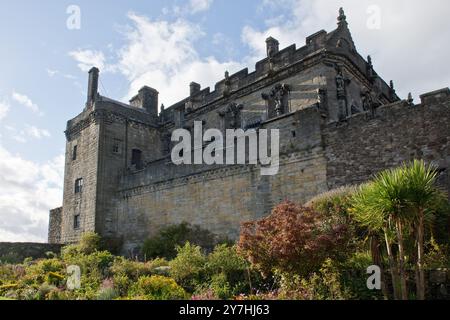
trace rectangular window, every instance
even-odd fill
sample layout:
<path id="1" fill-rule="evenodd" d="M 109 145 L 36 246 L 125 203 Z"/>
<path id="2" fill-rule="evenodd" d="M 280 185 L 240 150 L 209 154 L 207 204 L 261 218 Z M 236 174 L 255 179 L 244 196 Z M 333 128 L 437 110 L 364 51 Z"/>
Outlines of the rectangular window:
<path id="1" fill-rule="evenodd" d="M 75 180 L 75 193 L 77 194 L 82 192 L 83 186 L 83 180 L 82 178 Z"/>
<path id="2" fill-rule="evenodd" d="M 119 140 L 114 140 L 113 143 L 112 152 L 115 154 L 121 154 L 121 141 Z"/>
<path id="3" fill-rule="evenodd" d="M 77 146 L 76 144 L 73 148 L 72 156 L 72 160 L 75 161 L 77 158 Z"/>
<path id="4" fill-rule="evenodd" d="M 80 227 L 80 215 L 78 214 L 74 216 L 74 220 L 73 223 L 74 229 L 79 229 Z"/>

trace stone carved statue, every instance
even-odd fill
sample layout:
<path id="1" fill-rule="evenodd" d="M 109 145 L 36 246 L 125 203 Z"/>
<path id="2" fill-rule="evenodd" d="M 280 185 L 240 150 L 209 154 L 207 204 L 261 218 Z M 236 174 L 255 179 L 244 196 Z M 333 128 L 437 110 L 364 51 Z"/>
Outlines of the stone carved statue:
<path id="1" fill-rule="evenodd" d="M 225 83 L 224 81 L 225 86 L 223 94 L 224 96 L 228 96 L 230 94 L 231 90 L 231 83 L 228 70 L 227 72 L 226 70 L 225 75 Z"/>
<path id="2" fill-rule="evenodd" d="M 326 118 L 328 116 L 327 111 L 327 93 L 326 89 L 317 89 L 316 94 L 317 92 L 317 103 L 319 111 L 322 117 Z"/>
<path id="3" fill-rule="evenodd" d="M 380 104 L 380 103 L 377 102 L 377 100 L 375 92 L 367 90 L 365 90 L 361 93 L 363 108 L 363 110 L 367 112 L 368 111 L 373 118 L 376 114 L 376 110 Z"/>
<path id="4" fill-rule="evenodd" d="M 269 94 L 263 93 L 262 96 L 263 99 L 273 103 L 274 110 L 276 116 L 279 116 L 285 113 L 288 108 L 288 104 L 286 100 L 288 100 L 286 98 L 290 91 L 290 89 L 289 85 L 285 84 L 278 84 L 273 88 Z"/>
<path id="5" fill-rule="evenodd" d="M 343 75 L 342 70 L 339 70 L 337 75 L 336 78 L 336 83 L 338 98 L 345 98 L 346 81 Z"/>
<path id="6" fill-rule="evenodd" d="M 219 116 L 224 117 L 227 121 L 226 125 L 227 129 L 237 129 L 241 127 L 241 112 L 243 108 L 243 104 L 238 104 L 233 102 L 229 104 L 225 112 L 219 112 Z"/>

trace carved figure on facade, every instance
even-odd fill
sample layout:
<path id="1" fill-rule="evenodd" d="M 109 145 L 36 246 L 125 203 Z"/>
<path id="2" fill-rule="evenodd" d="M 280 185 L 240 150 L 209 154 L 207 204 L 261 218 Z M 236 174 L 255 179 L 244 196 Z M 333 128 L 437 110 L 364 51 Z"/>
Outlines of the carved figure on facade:
<path id="1" fill-rule="evenodd" d="M 280 116 L 288 112 L 289 108 L 289 101 L 288 97 L 291 90 L 289 85 L 285 84 L 278 84 L 268 93 L 263 93 L 262 98 L 267 101 L 268 101 L 269 105 L 269 117 L 274 116 Z"/>

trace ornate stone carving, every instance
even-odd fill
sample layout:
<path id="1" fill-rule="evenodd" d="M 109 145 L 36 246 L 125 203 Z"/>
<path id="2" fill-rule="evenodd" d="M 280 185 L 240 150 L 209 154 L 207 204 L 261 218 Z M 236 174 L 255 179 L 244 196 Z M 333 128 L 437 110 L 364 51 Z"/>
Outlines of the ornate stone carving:
<path id="1" fill-rule="evenodd" d="M 412 93 L 410 92 L 409 91 L 407 101 L 410 106 L 414 106 L 414 100 L 412 96 Z"/>
<path id="2" fill-rule="evenodd" d="M 340 121 L 343 120 L 348 117 L 350 112 L 348 109 L 347 96 L 346 91 L 346 87 L 350 82 L 350 80 L 345 78 L 342 69 L 339 67 L 337 67 L 336 85 L 338 104 L 338 117 Z"/>
<path id="3" fill-rule="evenodd" d="M 321 115 L 321 116 L 325 118 L 328 117 L 328 108 L 327 103 L 328 105 L 327 97 L 327 93 L 326 89 L 317 89 L 317 103 L 319 111 Z"/>
<path id="4" fill-rule="evenodd" d="M 364 90 L 361 94 L 363 106 L 363 110 L 367 112 L 373 117 L 376 115 L 376 109 L 381 105 L 378 101 L 378 99 L 375 92 L 368 90 Z"/>
<path id="5" fill-rule="evenodd" d="M 286 84 L 277 84 L 268 94 L 263 92 L 262 97 L 263 99 L 269 102 L 269 119 L 273 116 L 280 116 L 288 112 L 289 108 L 289 103 L 288 96 L 290 92 L 290 87 Z"/>
<path id="6" fill-rule="evenodd" d="M 225 121 L 225 128 L 228 129 L 237 129 L 241 127 L 241 110 L 243 109 L 243 105 L 242 104 L 238 104 L 233 102 L 229 104 L 225 111 L 219 112 L 219 116 L 223 117 Z"/>
<path id="7" fill-rule="evenodd" d="M 225 87 L 223 93 L 223 94 L 225 97 L 230 95 L 231 89 L 231 81 L 229 76 L 229 72 L 227 70 L 225 73 L 225 84 L 224 82 Z"/>
<path id="8" fill-rule="evenodd" d="M 340 26 L 342 26 L 347 25 L 346 16 L 343 8 L 342 7 L 339 9 L 338 24 Z"/>

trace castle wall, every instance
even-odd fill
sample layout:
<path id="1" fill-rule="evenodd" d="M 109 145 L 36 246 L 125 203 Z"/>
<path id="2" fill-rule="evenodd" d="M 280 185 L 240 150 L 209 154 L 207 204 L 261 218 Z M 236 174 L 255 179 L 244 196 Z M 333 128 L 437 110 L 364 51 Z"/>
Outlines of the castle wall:
<path id="1" fill-rule="evenodd" d="M 59 244 L 61 241 L 61 236 L 62 218 L 62 214 L 63 208 L 62 207 L 58 208 L 57 208 L 50 211 L 49 221 L 48 238 L 48 243 L 51 244 Z"/>
<path id="2" fill-rule="evenodd" d="M 326 191 L 326 159 L 323 152 L 321 130 L 322 117 L 315 105 L 295 113 L 275 119 L 264 124 L 265 129 L 280 129 L 281 155 L 279 174 L 272 176 L 261 176 L 259 166 L 225 166 L 215 167 L 175 166 L 169 160 L 158 162 L 159 167 L 150 167 L 144 172 L 124 176 L 120 184 L 122 189 L 114 204 L 117 209 L 118 223 L 118 233 L 124 240 L 124 254 L 128 254 L 143 244 L 143 240 L 149 237 L 165 226 L 187 222 L 209 230 L 219 236 L 235 240 L 239 235 L 241 222 L 262 218 L 267 215 L 274 206 L 286 199 L 299 202 L 305 202 L 317 194 Z"/>
<path id="3" fill-rule="evenodd" d="M 405 161 L 420 159 L 436 164 L 440 170 L 440 183 L 450 191 L 450 92 L 448 88 L 422 97 L 422 104 L 411 106 L 404 102 L 400 102 L 378 108 L 375 119 L 366 114 L 360 114 L 352 117 L 345 122 L 328 124 L 324 130 L 324 142 L 327 160 L 327 181 L 329 189 L 351 184 L 357 184 L 367 181 L 373 175 L 383 170 L 401 165 Z"/>

